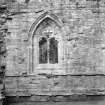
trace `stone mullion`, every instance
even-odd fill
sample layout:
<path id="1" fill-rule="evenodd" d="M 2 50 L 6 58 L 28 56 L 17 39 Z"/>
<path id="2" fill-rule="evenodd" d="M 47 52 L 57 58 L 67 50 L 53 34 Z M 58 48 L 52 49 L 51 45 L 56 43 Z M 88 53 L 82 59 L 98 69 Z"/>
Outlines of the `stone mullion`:
<path id="1" fill-rule="evenodd" d="M 50 46 L 49 37 L 47 40 L 47 55 L 48 65 L 50 63 L 49 56 Z"/>

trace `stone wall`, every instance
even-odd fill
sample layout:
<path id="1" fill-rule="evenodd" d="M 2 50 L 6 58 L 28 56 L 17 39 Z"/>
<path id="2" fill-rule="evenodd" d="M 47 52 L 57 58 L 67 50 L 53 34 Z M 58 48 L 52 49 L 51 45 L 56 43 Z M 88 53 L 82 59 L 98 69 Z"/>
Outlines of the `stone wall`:
<path id="1" fill-rule="evenodd" d="M 5 86 L 4 83 L 5 85 L 4 80 L 5 76 L 6 64 L 6 42 L 5 38 L 7 34 L 8 29 L 6 25 L 7 17 L 8 13 L 7 8 L 8 7 L 0 2 L 0 105 L 2 105 L 3 100 L 5 97 L 5 93 L 4 88 L 5 90 Z"/>
<path id="2" fill-rule="evenodd" d="M 10 97 L 23 96 L 31 97 L 32 96 L 38 96 L 34 100 L 40 100 L 42 99 L 36 99 L 40 96 L 63 96 L 74 95 L 105 95 L 105 69 L 104 71 L 105 65 L 105 40 L 104 42 L 105 36 L 105 14 L 104 12 L 105 8 L 105 4 L 104 0 L 18 0 L 4 0 L 3 3 L 7 4 L 7 7 L 10 12 L 8 20 L 6 24 L 8 27 L 8 33 L 6 37 L 6 49 L 7 47 L 6 65 L 5 88 L 6 96 Z M 34 23 L 38 21 L 41 16 L 47 12 L 53 14 L 58 17 L 58 18 L 61 23 L 61 32 L 63 39 L 63 55 L 62 59 L 61 70 L 57 70 L 57 68 L 46 70 L 44 67 L 40 72 L 35 69 L 33 70 L 31 65 L 32 65 L 34 61 L 30 60 L 31 50 L 31 46 L 30 39 L 32 35 L 29 34 L 32 27 Z M 43 97 L 43 101 L 45 97 Z"/>

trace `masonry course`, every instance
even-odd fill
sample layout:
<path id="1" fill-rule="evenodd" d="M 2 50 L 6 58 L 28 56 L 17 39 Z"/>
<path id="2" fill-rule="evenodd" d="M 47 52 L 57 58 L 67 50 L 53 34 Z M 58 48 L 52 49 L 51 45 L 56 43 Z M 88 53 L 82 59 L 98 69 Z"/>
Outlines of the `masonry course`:
<path id="1" fill-rule="evenodd" d="M 1 78 L 1 82 L 2 88 L 5 94 L 4 94 L 7 99 L 4 99 L 9 103 L 15 105 L 22 104 L 26 99 L 28 103 L 23 103 L 29 105 L 34 103 L 37 101 L 41 102 L 42 101 L 54 101 L 61 102 L 64 104 L 69 104 L 61 101 L 78 101 L 85 100 L 91 102 L 87 99 L 95 97 L 94 101 L 92 104 L 92 105 L 96 104 L 95 102 L 98 96 L 102 98 L 96 103 L 97 105 L 104 104 L 105 86 L 105 58 L 104 60 L 105 54 L 105 10 L 105 0 L 18 0 L 1 0 L 0 3 L 1 4 L 0 9 L 0 25 L 1 23 L 0 36 L 1 41 L 0 48 L 0 57 L 2 62 L 0 62 L 2 74 Z M 44 30 L 51 30 L 54 34 L 60 41 L 60 64 L 51 69 L 47 64 L 48 68 L 44 67 L 40 68 L 37 64 L 37 56 L 38 54 L 37 50 L 38 45 L 36 44 L 37 40 L 37 37 L 43 29 L 43 21 L 48 18 L 52 20 L 51 25 Z M 31 39 L 34 37 L 34 42 L 35 44 L 33 48 Z M 32 60 L 32 53 L 33 55 L 32 49 L 35 49 L 33 53 L 37 53 L 36 55 L 34 54 Z M 76 103 L 68 103 L 72 105 Z M 82 103 L 87 104 L 91 105 L 90 103 Z M 48 102 L 44 104 L 49 104 Z M 61 104 L 59 102 L 57 105 Z M 82 104 L 80 101 L 80 105 Z"/>

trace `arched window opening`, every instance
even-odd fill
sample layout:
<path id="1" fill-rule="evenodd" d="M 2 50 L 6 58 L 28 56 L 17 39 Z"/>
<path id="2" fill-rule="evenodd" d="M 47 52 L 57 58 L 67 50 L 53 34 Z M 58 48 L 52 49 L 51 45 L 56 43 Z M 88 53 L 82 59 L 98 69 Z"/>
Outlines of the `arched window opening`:
<path id="1" fill-rule="evenodd" d="M 64 46 L 62 34 L 62 26 L 63 26 L 62 22 L 56 15 L 49 11 L 48 11 L 38 17 L 35 22 L 34 21 L 29 31 L 28 38 L 29 36 L 28 41 L 29 46 L 28 48 L 28 52 L 29 58 L 28 56 L 29 62 L 29 72 L 32 73 L 38 74 L 41 73 L 52 73 L 52 69 L 55 74 L 55 72 L 58 73 L 60 69 L 61 71 L 62 69 L 62 64 L 64 59 L 63 50 Z"/>

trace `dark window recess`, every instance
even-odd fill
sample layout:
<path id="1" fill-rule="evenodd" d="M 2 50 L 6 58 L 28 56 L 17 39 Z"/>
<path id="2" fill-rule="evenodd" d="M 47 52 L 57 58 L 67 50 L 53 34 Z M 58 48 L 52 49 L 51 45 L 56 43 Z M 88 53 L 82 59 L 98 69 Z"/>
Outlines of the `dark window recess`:
<path id="1" fill-rule="evenodd" d="M 47 51 L 48 53 L 47 48 L 47 42 L 46 38 L 43 37 L 40 41 L 39 44 L 39 62 L 40 64 L 47 63 Z"/>
<path id="2" fill-rule="evenodd" d="M 58 42 L 59 41 L 55 40 L 55 38 L 52 38 L 48 40 L 47 39 L 43 37 L 39 42 L 39 63 L 42 64 L 48 63 L 53 64 L 58 63 Z"/>
<path id="3" fill-rule="evenodd" d="M 58 41 L 54 39 L 56 38 L 51 38 L 50 41 L 49 54 L 49 61 L 51 64 L 58 63 Z"/>

